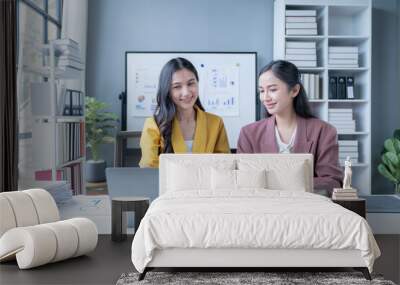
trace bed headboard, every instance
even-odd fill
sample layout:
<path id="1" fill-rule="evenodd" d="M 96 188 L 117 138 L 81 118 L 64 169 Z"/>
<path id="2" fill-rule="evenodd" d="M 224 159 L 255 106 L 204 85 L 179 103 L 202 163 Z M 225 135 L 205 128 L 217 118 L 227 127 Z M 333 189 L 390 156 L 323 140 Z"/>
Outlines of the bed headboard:
<path id="1" fill-rule="evenodd" d="M 168 175 L 168 170 L 171 171 L 171 167 L 177 164 L 186 165 L 189 167 L 200 167 L 218 165 L 231 165 L 235 169 L 241 169 L 241 167 L 255 167 L 258 165 L 263 165 L 263 168 L 278 170 L 282 173 L 288 173 L 295 167 L 300 164 L 304 165 L 304 178 L 306 186 L 305 192 L 313 192 L 313 154 L 305 154 L 160 154 L 159 175 L 159 194 L 161 195 L 167 191 L 167 187 L 168 179 L 172 179 L 171 175 Z M 289 179 L 286 174 L 281 176 L 285 179 Z"/>

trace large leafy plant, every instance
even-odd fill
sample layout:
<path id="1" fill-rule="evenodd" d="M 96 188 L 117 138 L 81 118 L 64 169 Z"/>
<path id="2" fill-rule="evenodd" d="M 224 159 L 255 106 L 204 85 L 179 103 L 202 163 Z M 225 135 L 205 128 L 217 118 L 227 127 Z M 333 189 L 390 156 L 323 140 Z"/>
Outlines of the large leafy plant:
<path id="1" fill-rule="evenodd" d="M 378 171 L 387 179 L 395 184 L 395 192 L 400 193 L 400 128 L 394 131 L 393 137 L 385 140 L 384 145 L 384 149 L 381 156 L 382 162 L 378 166 Z"/>
<path id="2" fill-rule="evenodd" d="M 86 127 L 85 125 L 86 133 L 86 145 L 90 150 L 92 155 L 92 159 L 96 161 L 100 160 L 99 151 L 100 145 L 114 142 L 114 138 L 112 135 L 111 131 L 116 128 L 116 123 L 118 119 L 117 115 L 113 113 L 105 111 L 108 106 L 107 104 L 99 101 L 92 97 L 85 96 L 85 115 Z"/>

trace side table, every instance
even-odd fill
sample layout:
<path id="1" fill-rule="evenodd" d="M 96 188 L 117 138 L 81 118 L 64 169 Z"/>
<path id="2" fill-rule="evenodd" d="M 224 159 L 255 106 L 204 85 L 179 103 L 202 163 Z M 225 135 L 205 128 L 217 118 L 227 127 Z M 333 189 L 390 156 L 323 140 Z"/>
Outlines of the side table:
<path id="1" fill-rule="evenodd" d="M 338 204 L 345 208 L 354 212 L 360 215 L 361 217 L 366 218 L 366 200 L 361 198 L 357 198 L 359 199 L 349 200 L 340 200 L 332 199 L 333 202 Z"/>
<path id="2" fill-rule="evenodd" d="M 113 197 L 112 200 L 112 241 L 124 241 L 127 237 L 126 231 L 127 229 L 127 225 L 126 214 L 123 212 L 131 211 L 135 211 L 135 232 L 136 232 L 142 219 L 144 216 L 149 206 L 150 199 L 146 197 Z"/>

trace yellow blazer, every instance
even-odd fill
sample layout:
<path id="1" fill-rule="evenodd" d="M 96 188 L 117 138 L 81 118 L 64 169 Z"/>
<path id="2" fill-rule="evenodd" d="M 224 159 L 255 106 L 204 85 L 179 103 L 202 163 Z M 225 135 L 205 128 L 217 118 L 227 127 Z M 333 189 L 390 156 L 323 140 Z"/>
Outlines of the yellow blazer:
<path id="1" fill-rule="evenodd" d="M 230 151 L 227 135 L 222 119 L 215 115 L 203 111 L 196 107 L 196 125 L 192 150 L 193 153 L 229 153 Z M 142 156 L 138 166 L 143 167 L 150 167 L 157 168 L 159 165 L 159 155 L 162 151 L 164 146 L 163 138 L 162 138 L 158 127 L 155 121 L 154 117 L 149 117 L 145 121 L 140 141 Z M 171 138 L 171 142 L 173 147 L 174 153 L 187 153 L 187 148 L 180 127 L 178 119 L 175 117 L 173 121 Z"/>

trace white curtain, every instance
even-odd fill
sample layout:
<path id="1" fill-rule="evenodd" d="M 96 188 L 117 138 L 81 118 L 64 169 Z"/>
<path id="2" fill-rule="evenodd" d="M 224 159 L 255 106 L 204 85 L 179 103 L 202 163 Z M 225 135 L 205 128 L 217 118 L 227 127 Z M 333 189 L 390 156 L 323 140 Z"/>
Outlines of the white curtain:
<path id="1" fill-rule="evenodd" d="M 64 0 L 63 4 L 62 27 L 61 34 L 61 38 L 69 38 L 79 43 L 81 54 L 82 62 L 86 65 L 86 58 L 87 36 L 88 8 L 88 0 Z M 82 78 L 81 82 L 77 82 L 76 80 L 66 81 L 66 86 L 69 88 L 77 89 L 85 91 L 85 70 L 82 73 Z"/>

